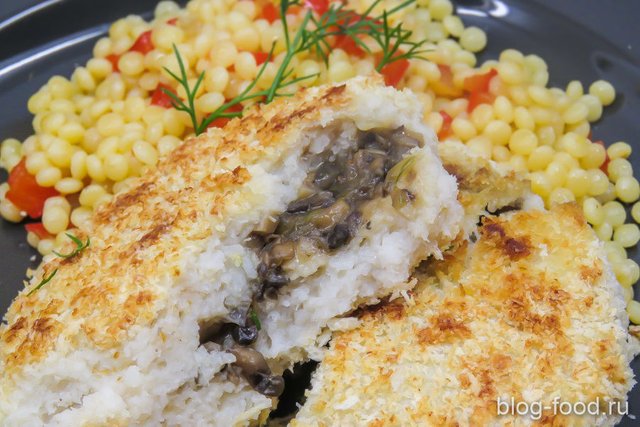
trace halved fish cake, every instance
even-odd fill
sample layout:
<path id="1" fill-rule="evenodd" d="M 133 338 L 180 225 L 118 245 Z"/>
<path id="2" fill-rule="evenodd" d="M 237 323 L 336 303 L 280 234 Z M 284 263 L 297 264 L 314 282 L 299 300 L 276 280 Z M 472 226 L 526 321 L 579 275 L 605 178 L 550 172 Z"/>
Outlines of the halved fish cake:
<path id="1" fill-rule="evenodd" d="M 97 212 L 90 236 L 91 246 L 70 259 L 48 258 L 10 308 L 0 332 L 0 423 L 9 426 L 71 425 L 244 425 L 269 410 L 282 388 L 281 370 L 325 345 L 331 329 L 344 326 L 332 321 L 360 304 L 374 302 L 393 291 L 407 288 L 406 280 L 416 261 L 440 252 L 459 232 L 463 212 L 456 198 L 456 180 L 443 169 L 436 152 L 435 135 L 421 123 L 420 103 L 412 94 L 385 87 L 379 80 L 357 79 L 345 84 L 309 89 L 296 96 L 250 111 L 243 119 L 230 122 L 224 132 L 217 130 L 186 142 L 136 187 Z"/>
<path id="2" fill-rule="evenodd" d="M 425 263 L 415 274 L 418 284 L 410 296 L 364 311 L 359 328 L 337 335 L 314 377 L 307 399 L 291 426 L 382 426 L 571 425 L 575 426 L 614 425 L 620 418 L 617 402 L 623 412 L 627 394 L 635 382 L 629 365 L 639 346 L 627 331 L 628 323 L 622 291 L 606 260 L 603 246 L 584 219 L 579 207 L 568 203 L 548 211 L 536 210 L 505 213 L 498 217 L 488 217 L 483 220 L 476 243 L 468 242 L 447 253 L 444 260 Z M 603 412 L 597 415 L 564 415 L 554 408 L 554 402 L 585 403 L 597 402 Z M 498 399 L 511 405 L 516 401 L 535 405 L 528 415 L 517 416 L 502 404 L 498 415 Z M 537 401 L 544 409 L 537 413 Z M 613 401 L 612 414 L 607 411 Z"/>

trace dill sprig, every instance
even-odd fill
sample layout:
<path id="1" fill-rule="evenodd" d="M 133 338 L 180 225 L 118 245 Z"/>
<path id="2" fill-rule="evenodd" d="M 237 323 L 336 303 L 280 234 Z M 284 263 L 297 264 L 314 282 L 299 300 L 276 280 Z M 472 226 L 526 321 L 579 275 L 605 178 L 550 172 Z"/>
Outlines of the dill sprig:
<path id="1" fill-rule="evenodd" d="M 262 328 L 260 320 L 257 314 L 253 308 L 252 307 L 249 311 L 249 317 L 256 327 L 259 332 Z"/>
<path id="2" fill-rule="evenodd" d="M 38 285 L 37 285 L 31 290 L 27 293 L 27 296 L 30 296 L 41 288 L 53 279 L 53 277 L 57 274 L 58 270 L 59 269 L 55 269 L 48 277 L 44 277 Z"/>
<path id="3" fill-rule="evenodd" d="M 380 72 L 387 65 L 397 60 L 417 58 L 422 59 L 421 54 L 428 51 L 422 48 L 426 40 L 415 42 L 411 40 L 412 32 L 403 28 L 401 24 L 391 26 L 388 18 L 393 14 L 415 3 L 416 0 L 408 0 L 377 16 L 372 17 L 371 13 L 382 0 L 375 0 L 362 15 L 345 8 L 344 3 L 332 3 L 327 11 L 317 16 L 312 10 L 306 9 L 299 26 L 292 35 L 285 16 L 291 6 L 302 6 L 301 0 L 282 0 L 280 4 L 280 18 L 283 25 L 285 48 L 271 84 L 268 88 L 255 91 L 256 86 L 274 56 L 275 42 L 272 46 L 266 59 L 259 69 L 255 79 L 239 94 L 200 120 L 195 107 L 195 99 L 205 77 L 205 71 L 200 73 L 193 88 L 190 87 L 187 69 L 175 44 L 173 48 L 179 67 L 179 75 L 165 67 L 165 71 L 185 90 L 186 100 L 181 99 L 174 91 L 163 88 L 163 92 L 172 99 L 173 107 L 189 115 L 196 135 L 203 133 L 212 122 L 219 118 L 230 118 L 242 116 L 242 111 L 229 111 L 232 107 L 250 100 L 259 99 L 264 103 L 271 103 L 276 97 L 291 96 L 284 89 L 305 80 L 315 78 L 318 74 L 313 74 L 292 78 L 294 71 L 291 64 L 295 56 L 306 51 L 310 51 L 327 63 L 332 46 L 330 42 L 334 36 L 348 37 L 365 52 L 374 54 L 365 40 L 372 40 L 377 46 L 380 52 L 376 69 Z"/>
<path id="4" fill-rule="evenodd" d="M 71 253 L 67 254 L 62 254 L 58 252 L 54 251 L 52 252 L 57 256 L 66 259 L 71 258 L 75 256 L 90 246 L 91 242 L 89 236 L 86 242 L 82 242 L 79 238 L 70 233 L 65 233 L 67 237 L 73 241 L 76 245 L 76 247 Z"/>

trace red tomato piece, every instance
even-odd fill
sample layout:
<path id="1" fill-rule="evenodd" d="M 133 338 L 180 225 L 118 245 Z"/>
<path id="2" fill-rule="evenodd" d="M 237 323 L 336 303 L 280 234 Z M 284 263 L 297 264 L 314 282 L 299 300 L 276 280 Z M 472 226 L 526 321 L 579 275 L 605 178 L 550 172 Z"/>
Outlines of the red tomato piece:
<path id="1" fill-rule="evenodd" d="M 214 127 L 221 128 L 225 127 L 225 126 L 231 119 L 232 118 L 220 117 L 211 122 L 207 127 L 208 128 Z M 234 112 L 241 112 L 243 109 L 242 105 L 238 104 L 237 104 L 228 108 L 225 112 L 229 113 Z"/>
<path id="2" fill-rule="evenodd" d="M 409 67 L 409 61 L 403 58 L 394 61 L 383 66 L 380 72 L 383 75 L 386 85 L 396 87 L 402 79 Z"/>
<path id="3" fill-rule="evenodd" d="M 439 141 L 442 141 L 449 137 L 452 133 L 451 126 L 452 121 L 452 117 L 444 111 L 439 112 L 443 119 L 443 122 L 440 131 L 439 131 L 437 136 L 438 136 Z"/>
<path id="4" fill-rule="evenodd" d="M 151 36 L 151 30 L 142 33 L 136 40 L 132 46 L 128 51 L 135 51 L 143 54 L 144 55 L 153 50 L 154 48 L 153 42 Z"/>
<path id="5" fill-rule="evenodd" d="M 106 59 L 112 64 L 112 68 L 113 72 L 119 72 L 118 61 L 119 63 L 120 56 L 115 54 L 109 54 L 111 55 L 107 55 L 105 59 Z"/>
<path id="6" fill-rule="evenodd" d="M 606 147 L 605 143 L 601 140 L 597 140 L 599 141 L 593 141 L 593 143 L 600 145 L 604 148 L 605 148 L 605 158 L 604 162 L 600 165 L 600 169 L 605 173 L 608 174 L 608 166 L 610 162 L 611 159 L 606 151 Z"/>
<path id="7" fill-rule="evenodd" d="M 25 224 L 25 228 L 27 232 L 31 232 L 37 235 L 39 239 L 43 239 L 51 237 L 51 234 L 46 230 L 41 222 L 37 222 L 33 223 Z"/>
<path id="8" fill-rule="evenodd" d="M 329 8 L 329 1 L 327 0 L 305 0 L 304 3 L 305 7 L 309 8 L 316 12 L 317 14 L 321 15 L 325 13 Z"/>
<path id="9" fill-rule="evenodd" d="M 165 108 L 169 108 L 173 107 L 173 99 L 162 89 L 165 89 L 174 93 L 175 93 L 171 87 L 165 84 L 160 83 L 153 92 L 151 99 L 151 104 Z"/>
<path id="10" fill-rule="evenodd" d="M 497 71 L 492 68 L 486 73 L 473 75 L 466 78 L 463 82 L 463 89 L 470 92 L 489 92 L 489 85 L 492 78 L 497 75 Z"/>
<path id="11" fill-rule="evenodd" d="M 280 18 L 280 16 L 278 8 L 272 3 L 268 2 L 263 6 L 261 14 L 261 17 L 266 20 L 270 23 L 272 23 Z"/>
<path id="12" fill-rule="evenodd" d="M 23 158 L 12 170 L 8 179 L 8 183 L 10 188 L 6 194 L 6 198 L 9 200 L 19 209 L 26 212 L 32 218 L 38 218 L 42 216 L 43 209 L 46 199 L 60 194 L 53 188 L 41 187 L 36 181 L 35 177 L 28 172 L 26 168 L 26 160 Z"/>
<path id="13" fill-rule="evenodd" d="M 251 52 L 254 57 L 256 61 L 256 64 L 259 65 L 263 64 L 268 59 L 269 55 L 268 53 L 262 52 Z"/>

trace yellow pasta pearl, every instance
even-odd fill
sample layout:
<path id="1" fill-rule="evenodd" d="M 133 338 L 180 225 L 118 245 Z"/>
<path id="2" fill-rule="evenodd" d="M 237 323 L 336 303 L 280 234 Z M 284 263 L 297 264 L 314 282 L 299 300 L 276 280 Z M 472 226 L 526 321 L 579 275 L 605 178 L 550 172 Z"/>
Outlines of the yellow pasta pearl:
<path id="1" fill-rule="evenodd" d="M 76 179 L 80 180 L 84 179 L 87 173 L 86 164 L 87 152 L 81 151 L 77 151 L 72 155 L 70 163 L 70 168 L 71 176 Z"/>
<path id="2" fill-rule="evenodd" d="M 608 82 L 603 80 L 599 80 L 591 84 L 589 88 L 589 93 L 597 97 L 601 101 L 602 105 L 606 106 L 611 104 L 615 99 L 616 94 L 613 86 Z"/>
<path id="3" fill-rule="evenodd" d="M 598 196 L 604 194 L 609 188 L 609 180 L 605 173 L 598 169 L 591 169 L 588 171 L 589 177 L 589 194 L 593 196 Z"/>
<path id="4" fill-rule="evenodd" d="M 625 248 L 633 247 L 637 244 L 640 239 L 640 230 L 636 224 L 624 224 L 615 228 L 613 240 Z"/>
<path id="5" fill-rule="evenodd" d="M 536 132 L 540 145 L 553 145 L 555 141 L 556 137 L 554 129 L 552 126 L 544 126 L 537 129 Z"/>
<path id="6" fill-rule="evenodd" d="M 640 269 L 635 261 L 629 259 L 625 259 L 615 264 L 614 264 L 613 268 L 617 278 L 623 287 L 630 287 L 637 282 L 640 275 Z"/>
<path id="7" fill-rule="evenodd" d="M 461 19 L 454 15 L 450 15 L 442 18 L 442 23 L 446 31 L 451 35 L 455 37 L 460 37 L 460 36 L 464 30 L 464 25 Z"/>
<path id="8" fill-rule="evenodd" d="M 552 161 L 546 168 L 545 172 L 551 184 L 554 188 L 559 187 L 563 185 L 566 179 L 567 173 L 567 168 L 563 164 L 556 161 Z"/>
<path id="9" fill-rule="evenodd" d="M 23 220 L 24 216 L 27 214 L 22 212 L 6 198 L 0 198 L 0 216 L 7 220 L 11 222 L 17 223 Z"/>
<path id="10" fill-rule="evenodd" d="M 566 91 L 567 96 L 573 100 L 577 100 L 579 98 L 583 95 L 584 91 L 583 87 L 580 81 L 574 80 L 570 82 L 569 82 L 567 86 Z"/>
<path id="11" fill-rule="evenodd" d="M 61 207 L 57 206 L 44 206 L 42 218 L 42 223 L 45 229 L 50 233 L 55 235 L 66 230 L 68 226 L 69 222 L 69 214 L 66 210 Z"/>
<path id="12" fill-rule="evenodd" d="M 606 242 L 607 241 L 611 239 L 613 233 L 613 229 L 612 225 L 607 222 L 604 222 L 599 225 L 594 227 L 594 230 L 599 239 Z"/>
<path id="13" fill-rule="evenodd" d="M 584 146 L 584 156 L 580 159 L 580 163 L 583 168 L 588 169 L 596 168 L 600 167 L 606 158 L 606 152 L 604 147 L 599 144 L 591 143 L 587 142 Z"/>
<path id="14" fill-rule="evenodd" d="M 65 168 L 69 167 L 71 158 L 73 154 L 73 149 L 71 145 L 66 141 L 60 138 L 56 138 L 47 150 L 47 154 L 52 164 L 60 168 Z"/>
<path id="15" fill-rule="evenodd" d="M 604 204 L 603 207 L 605 217 L 605 221 L 615 227 L 622 225 L 626 220 L 626 213 L 623 205 L 615 201 L 611 201 Z"/>
<path id="16" fill-rule="evenodd" d="M 610 161 L 607 168 L 608 174 L 611 181 L 615 183 L 619 179 L 624 176 L 629 177 L 633 176 L 633 171 L 631 163 L 625 159 L 619 158 Z"/>
<path id="17" fill-rule="evenodd" d="M 62 194 L 71 194 L 76 193 L 82 190 L 83 186 L 83 182 L 77 179 L 73 178 L 63 178 L 55 184 L 55 189 Z"/>
<path id="18" fill-rule="evenodd" d="M 100 198 L 106 194 L 106 190 L 100 185 L 95 184 L 91 184 L 82 190 L 79 197 L 79 201 L 81 205 L 89 208 L 93 207 Z"/>
<path id="19" fill-rule="evenodd" d="M 531 153 L 527 161 L 527 165 L 530 170 L 535 171 L 544 170 L 554 158 L 555 151 L 552 147 L 546 146 L 539 146 L 534 149 Z"/>
<path id="20" fill-rule="evenodd" d="M 535 123 L 532 116 L 529 112 L 527 108 L 523 107 L 517 107 L 514 111 L 514 123 L 518 129 L 524 129 L 533 130 L 535 127 Z"/>
<path id="21" fill-rule="evenodd" d="M 511 151 L 517 154 L 524 155 L 529 155 L 536 147 L 538 143 L 536 135 L 531 131 L 527 129 L 517 129 L 511 136 L 509 142 L 509 147 Z"/>
<path id="22" fill-rule="evenodd" d="M 572 191 L 576 198 L 579 198 L 587 194 L 589 189 L 589 177 L 588 173 L 584 170 L 580 168 L 575 168 L 568 173 L 567 178 L 565 185 L 568 189 Z"/>
<path id="23" fill-rule="evenodd" d="M 96 182 L 102 182 L 106 180 L 106 176 L 103 164 L 101 159 L 96 155 L 92 154 L 87 156 L 86 161 L 86 166 L 88 175 Z"/>
<path id="24" fill-rule="evenodd" d="M 611 159 L 623 158 L 627 158 L 632 154 L 632 148 L 628 143 L 619 141 L 612 144 L 606 149 L 607 153 Z"/>
<path id="25" fill-rule="evenodd" d="M 508 145 L 512 132 L 512 130 L 508 123 L 500 120 L 492 120 L 484 127 L 483 134 L 489 138 L 494 145 Z"/>
<path id="26" fill-rule="evenodd" d="M 452 15 L 453 11 L 453 7 L 452 3 L 448 0 L 431 0 L 429 3 L 429 11 L 432 18 L 436 20 L 442 20 L 446 17 Z"/>
<path id="27" fill-rule="evenodd" d="M 460 36 L 460 44 L 462 48 L 471 52 L 478 52 L 482 50 L 486 47 L 487 41 L 487 37 L 484 31 L 477 27 L 472 26 L 463 30 L 462 34 Z"/>
<path id="28" fill-rule="evenodd" d="M 167 52 L 171 52 L 173 45 L 181 44 L 184 38 L 184 33 L 180 27 L 166 24 L 161 24 L 152 31 L 152 41 L 154 46 L 159 49 Z"/>
<path id="29" fill-rule="evenodd" d="M 480 104 L 475 108 L 471 114 L 471 121 L 478 131 L 482 131 L 493 119 L 494 115 L 492 106 L 488 104 Z"/>
<path id="30" fill-rule="evenodd" d="M 104 170 L 107 177 L 108 178 L 113 181 L 120 181 L 126 178 L 129 171 L 129 167 L 127 159 L 123 155 L 119 154 L 114 154 L 107 157 L 104 161 Z"/>
<path id="31" fill-rule="evenodd" d="M 511 156 L 511 154 L 507 147 L 498 145 L 494 145 L 492 149 L 492 158 L 494 161 L 501 162 L 507 162 Z"/>
<path id="32" fill-rule="evenodd" d="M 507 123 L 511 123 L 513 121 L 514 115 L 513 107 L 511 101 L 507 98 L 501 95 L 502 96 L 498 96 L 494 102 L 494 111 L 496 118 L 503 121 Z"/>
<path id="33" fill-rule="evenodd" d="M 616 182 L 615 187 L 616 194 L 620 200 L 626 203 L 631 203 L 637 201 L 640 196 L 640 185 L 634 177 L 630 176 L 624 176 L 619 178 Z"/>
<path id="34" fill-rule="evenodd" d="M 553 190 L 553 187 L 548 177 L 545 173 L 541 172 L 534 172 L 529 177 L 531 184 L 531 188 L 534 193 L 544 198 L 546 198 L 550 195 Z"/>
<path id="35" fill-rule="evenodd" d="M 132 151 L 136 158 L 143 163 L 151 166 L 155 166 L 158 160 L 158 155 L 156 150 L 152 145 L 145 141 L 138 141 L 134 143 Z"/>
<path id="36" fill-rule="evenodd" d="M 593 95 L 588 94 L 584 95 L 580 98 L 580 102 L 584 104 L 587 107 L 588 111 L 587 119 L 590 123 L 598 120 L 602 117 L 603 107 L 600 99 Z"/>
<path id="37" fill-rule="evenodd" d="M 36 151 L 26 157 L 26 161 L 25 166 L 27 170 L 30 174 L 35 175 L 40 171 L 51 166 L 50 162 L 45 152 L 40 151 Z"/>
<path id="38" fill-rule="evenodd" d="M 629 318 L 632 323 L 637 325 L 640 324 L 640 302 L 634 300 L 630 300 L 628 303 L 627 307 L 627 311 L 629 315 Z"/>
<path id="39" fill-rule="evenodd" d="M 583 204 L 583 212 L 587 221 L 591 224 L 596 226 L 602 224 L 604 220 L 604 213 L 601 204 L 595 199 L 590 197 L 584 199 Z"/>
<path id="40" fill-rule="evenodd" d="M 328 77 L 331 82 L 341 82 L 349 79 L 355 76 L 355 70 L 348 61 L 337 61 L 330 65 L 328 72 Z"/>
<path id="41" fill-rule="evenodd" d="M 123 117 L 119 114 L 115 113 L 109 113 L 104 115 L 98 120 L 97 125 L 97 129 L 100 134 L 105 137 L 120 135 L 122 131 L 124 125 L 124 121 Z"/>
<path id="42" fill-rule="evenodd" d="M 562 117 L 565 123 L 570 124 L 575 124 L 587 119 L 589 111 L 587 107 L 583 103 L 579 102 L 575 102 L 568 108 L 564 111 Z"/>
<path id="43" fill-rule="evenodd" d="M 240 78 L 246 80 L 253 80 L 257 73 L 257 67 L 255 57 L 251 53 L 247 52 L 240 52 L 236 57 L 234 65 L 234 69 Z"/>
<path id="44" fill-rule="evenodd" d="M 144 57 L 140 52 L 131 51 L 123 54 L 120 58 L 118 62 L 118 68 L 123 75 L 133 76 L 137 76 L 141 74 L 145 69 L 144 62 Z"/>
<path id="45" fill-rule="evenodd" d="M 631 210 L 631 214 L 634 220 L 638 223 L 640 223 L 640 202 L 638 202 L 634 204 Z"/>
<path id="46" fill-rule="evenodd" d="M 35 176 L 37 184 L 43 187 L 53 187 L 62 177 L 62 173 L 60 169 L 52 166 L 41 169 Z"/>

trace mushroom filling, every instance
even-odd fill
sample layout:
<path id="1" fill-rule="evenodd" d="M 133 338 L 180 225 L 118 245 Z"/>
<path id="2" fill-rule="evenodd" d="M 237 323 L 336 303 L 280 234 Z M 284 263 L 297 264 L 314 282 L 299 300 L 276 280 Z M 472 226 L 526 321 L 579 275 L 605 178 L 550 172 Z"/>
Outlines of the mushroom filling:
<path id="1" fill-rule="evenodd" d="M 366 202 L 388 195 L 389 189 L 385 187 L 385 179 L 390 169 L 401 161 L 405 154 L 421 143 L 401 127 L 393 130 L 379 129 L 358 132 L 351 148 L 337 153 L 329 148 L 308 158 L 311 168 L 300 192 L 301 197 L 288 204 L 286 211 L 275 220 L 256 230 L 251 235 L 258 240 L 260 264 L 257 269 L 260 285 L 258 298 L 268 297 L 275 298 L 279 289 L 291 282 L 284 266 L 298 254 L 319 251 L 331 252 L 348 244 L 356 234 L 362 222 L 362 207 Z M 395 208 L 399 202 L 403 207 L 413 199 L 413 195 L 406 190 L 390 194 Z"/>
<path id="2" fill-rule="evenodd" d="M 235 309 L 228 317 L 228 322 L 210 327 L 200 329 L 206 334 L 201 340 L 205 349 L 209 351 L 226 351 L 236 356 L 236 361 L 226 368 L 229 374 L 233 377 L 242 376 L 254 390 L 266 396 L 277 397 L 284 391 L 284 379 L 278 375 L 273 375 L 263 355 L 258 351 L 248 346 L 257 339 L 259 329 L 250 316 L 248 310 Z"/>

